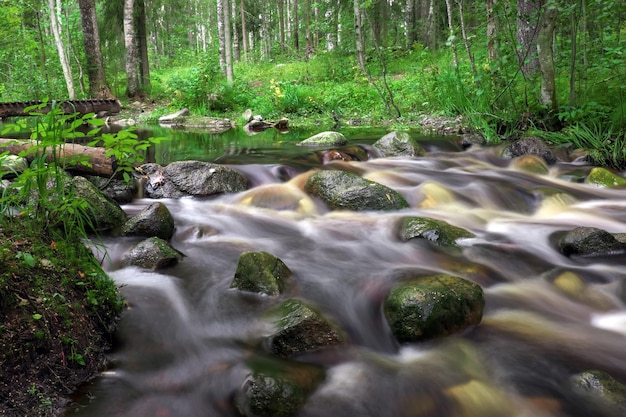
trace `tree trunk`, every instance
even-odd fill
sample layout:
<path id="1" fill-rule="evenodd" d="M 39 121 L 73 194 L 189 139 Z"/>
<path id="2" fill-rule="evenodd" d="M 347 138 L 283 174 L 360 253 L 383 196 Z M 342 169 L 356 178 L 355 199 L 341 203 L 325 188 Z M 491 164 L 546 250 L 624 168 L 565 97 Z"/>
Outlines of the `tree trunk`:
<path id="1" fill-rule="evenodd" d="M 493 62 L 497 57 L 497 47 L 496 43 L 497 35 L 497 24 L 494 12 L 494 8 L 497 4 L 497 0 L 486 0 L 487 26 L 486 25 L 487 36 L 487 40 L 488 54 L 489 60 Z"/>
<path id="2" fill-rule="evenodd" d="M 284 55 L 285 51 L 285 13 L 284 0 L 279 0 L 278 3 L 279 25 L 279 41 L 281 53 Z"/>
<path id="3" fill-rule="evenodd" d="M 536 53 L 537 49 L 537 37 L 539 29 L 539 21 L 541 5 L 542 0 L 517 0 L 517 35 L 519 48 L 518 53 L 518 58 L 520 67 L 524 76 L 531 76 L 536 74 L 539 69 L 539 61 Z"/>
<path id="4" fill-rule="evenodd" d="M 223 5 L 224 34 L 224 50 L 225 64 L 227 83 L 232 86 L 234 80 L 232 49 L 231 26 L 230 19 L 230 5 L 228 0 L 223 0 L 224 4 Z"/>
<path id="5" fill-rule="evenodd" d="M 453 66 L 458 69 L 458 55 L 456 47 L 456 43 L 453 23 L 452 18 L 452 9 L 451 5 L 450 0 L 445 0 L 448 18 L 449 37 L 448 41 L 451 45 L 453 53 Z"/>
<path id="6" fill-rule="evenodd" d="M 364 73 L 367 74 L 367 71 L 365 65 L 365 51 L 364 28 L 363 29 L 364 21 L 364 11 L 361 6 L 359 0 L 354 0 L 354 19 L 356 51 L 356 55 L 359 66 Z"/>
<path id="7" fill-rule="evenodd" d="M 104 71 L 101 51 L 100 46 L 100 40 L 95 7 L 95 0 L 79 0 L 79 5 L 83 34 L 88 79 L 89 83 L 90 98 L 109 99 L 114 97 L 108 85 Z"/>
<path id="8" fill-rule="evenodd" d="M 404 21 L 405 25 L 406 49 L 411 49 L 417 38 L 416 33 L 416 19 L 415 0 L 406 0 Z"/>
<path id="9" fill-rule="evenodd" d="M 242 41 L 244 57 L 244 60 L 247 60 L 248 50 L 248 34 L 246 28 L 245 11 L 244 0 L 241 0 L 240 3 L 241 22 L 242 30 Z"/>
<path id="10" fill-rule="evenodd" d="M 220 68 L 223 74 L 226 75 L 226 67 L 225 44 L 225 38 L 224 5 L 224 0 L 217 0 L 217 18 L 218 40 L 219 62 Z"/>
<path id="11" fill-rule="evenodd" d="M 149 93 L 151 90 L 150 70 L 148 56 L 147 28 L 146 21 L 145 5 L 144 0 L 136 0 L 137 4 L 137 19 L 136 19 L 138 50 L 140 79 L 140 83 L 142 91 Z"/>
<path id="12" fill-rule="evenodd" d="M 293 0 L 292 5 L 292 30 L 293 36 L 292 34 L 294 50 L 297 52 L 299 51 L 299 36 L 298 31 L 299 31 L 298 8 L 298 0 Z"/>
<path id="13" fill-rule="evenodd" d="M 232 26 L 233 48 L 233 56 L 235 61 L 241 61 L 240 43 L 239 38 L 239 33 L 237 29 L 237 4 L 236 0 L 232 0 L 231 5 L 231 20 Z"/>
<path id="14" fill-rule="evenodd" d="M 125 64 L 127 82 L 126 95 L 129 97 L 137 97 L 139 90 L 138 70 L 137 69 L 138 55 L 136 45 L 136 35 L 134 21 L 134 0 L 124 0 L 124 12 L 123 23 L 124 37 L 126 52 L 126 66 Z"/>
<path id="15" fill-rule="evenodd" d="M 310 20 L 311 12 L 311 0 L 305 0 L 304 20 L 305 38 L 306 45 L 305 60 L 309 60 L 311 58 L 313 50 L 312 43 L 310 25 L 311 27 L 311 18 Z"/>
<path id="16" fill-rule="evenodd" d="M 53 34 L 56 47 L 59 54 L 60 63 L 63 71 L 69 98 L 74 100 L 76 97 L 74 83 L 69 58 L 68 53 L 61 36 L 61 30 L 60 23 L 57 16 L 57 11 L 56 9 L 59 4 L 53 0 L 48 0 L 48 6 L 50 10 L 51 27 Z"/>
<path id="17" fill-rule="evenodd" d="M 471 51 L 471 48 L 467 34 L 465 21 L 464 14 L 463 4 L 463 0 L 456 0 L 459 10 L 459 19 L 460 19 L 462 35 L 464 44 L 471 66 L 473 76 L 475 77 L 477 76 L 477 72 L 474 57 Z"/>
<path id="18" fill-rule="evenodd" d="M 553 55 L 554 32 L 558 15 L 558 9 L 552 2 L 544 7 L 545 8 L 537 38 L 537 52 L 541 75 L 541 104 L 545 105 L 549 110 L 556 110 L 558 106 L 556 98 L 555 71 Z"/>

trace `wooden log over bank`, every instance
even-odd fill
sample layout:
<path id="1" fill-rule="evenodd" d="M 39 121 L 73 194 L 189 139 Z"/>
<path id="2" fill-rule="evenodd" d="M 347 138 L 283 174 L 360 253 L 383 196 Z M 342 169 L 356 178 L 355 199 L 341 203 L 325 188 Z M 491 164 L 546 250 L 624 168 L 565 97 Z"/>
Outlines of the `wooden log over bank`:
<path id="1" fill-rule="evenodd" d="M 91 113 L 100 114 L 104 113 L 109 114 L 119 113 L 121 110 L 121 103 L 116 99 L 89 99 L 87 100 L 69 100 L 56 102 L 56 106 L 61 108 L 63 113 L 70 114 L 75 113 L 84 114 Z M 0 118 L 5 117 L 28 116 L 31 115 L 24 110 L 27 108 L 36 105 L 41 105 L 42 101 L 23 101 L 21 102 L 0 102 Z M 48 102 L 46 106 L 36 111 L 38 113 L 48 113 L 52 107 L 52 102 Z"/>
<path id="2" fill-rule="evenodd" d="M 106 150 L 103 148 L 92 147 L 68 143 L 54 148 L 54 154 L 51 146 L 45 149 L 47 161 L 52 161 L 56 158 L 59 161 L 66 164 L 65 169 L 91 175 L 95 175 L 105 177 L 109 177 L 113 175 L 118 167 L 115 158 L 105 156 Z M 23 140 L 0 138 L 0 153 L 6 151 L 16 155 L 33 147 L 41 144 L 32 140 Z M 26 157 L 31 162 L 42 150 L 38 150 L 27 154 Z M 86 166 L 76 161 L 82 156 L 86 156 L 91 166 Z"/>

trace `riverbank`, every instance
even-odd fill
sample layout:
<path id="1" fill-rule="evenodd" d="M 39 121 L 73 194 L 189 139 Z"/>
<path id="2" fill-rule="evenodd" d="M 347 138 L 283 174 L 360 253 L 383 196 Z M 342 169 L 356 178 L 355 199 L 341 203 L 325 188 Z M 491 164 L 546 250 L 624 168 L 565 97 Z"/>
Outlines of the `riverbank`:
<path id="1" fill-rule="evenodd" d="M 80 241 L 55 241 L 29 228 L 27 219 L 0 222 L 0 314 L 0 416 L 33 416 L 42 417 L 57 416 L 68 404 L 72 393 L 106 366 L 105 352 L 110 347 L 112 331 L 122 307 L 122 301 L 115 284 L 105 274 L 92 254 Z"/>

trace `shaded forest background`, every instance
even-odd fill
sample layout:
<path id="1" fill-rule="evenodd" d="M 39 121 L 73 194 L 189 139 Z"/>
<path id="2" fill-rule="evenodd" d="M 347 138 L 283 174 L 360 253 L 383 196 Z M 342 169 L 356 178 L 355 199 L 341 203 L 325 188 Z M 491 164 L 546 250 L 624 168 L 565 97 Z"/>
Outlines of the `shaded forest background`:
<path id="1" fill-rule="evenodd" d="M 623 141 L 626 122 L 625 32 L 626 0 L 353 0 L 281 0 L 263 3 L 249 0 L 76 0 L 0 0 L 0 101 L 102 97 L 163 102 L 163 110 L 187 106 L 198 114 L 232 116 L 248 108 L 267 117 L 285 116 L 297 120 L 329 119 L 331 115 L 361 119 L 373 124 L 384 121 L 411 122 L 423 114 L 460 115 L 489 140 L 496 141 L 520 129 L 536 128 L 561 132 L 572 140 L 585 140 L 601 147 Z"/>

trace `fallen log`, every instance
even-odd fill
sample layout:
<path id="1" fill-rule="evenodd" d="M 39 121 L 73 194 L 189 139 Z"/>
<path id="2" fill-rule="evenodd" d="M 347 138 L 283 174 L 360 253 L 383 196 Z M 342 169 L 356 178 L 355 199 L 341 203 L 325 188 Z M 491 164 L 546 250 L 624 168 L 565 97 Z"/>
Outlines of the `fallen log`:
<path id="1" fill-rule="evenodd" d="M 117 166 L 117 162 L 114 158 L 106 156 L 106 150 L 103 148 L 91 147 L 78 144 L 68 143 L 54 147 L 48 147 L 31 152 L 27 152 L 25 156 L 27 160 L 31 161 L 44 150 L 48 161 L 56 160 L 66 165 L 63 167 L 70 171 L 76 171 L 87 174 L 105 177 L 110 177 L 116 172 Z M 41 145 L 41 143 L 31 140 L 20 140 L 16 139 L 0 138 L 0 153 L 6 151 L 16 155 L 29 149 Z M 81 156 L 88 156 L 87 162 L 91 165 L 90 166 L 82 164 L 79 160 Z"/>

